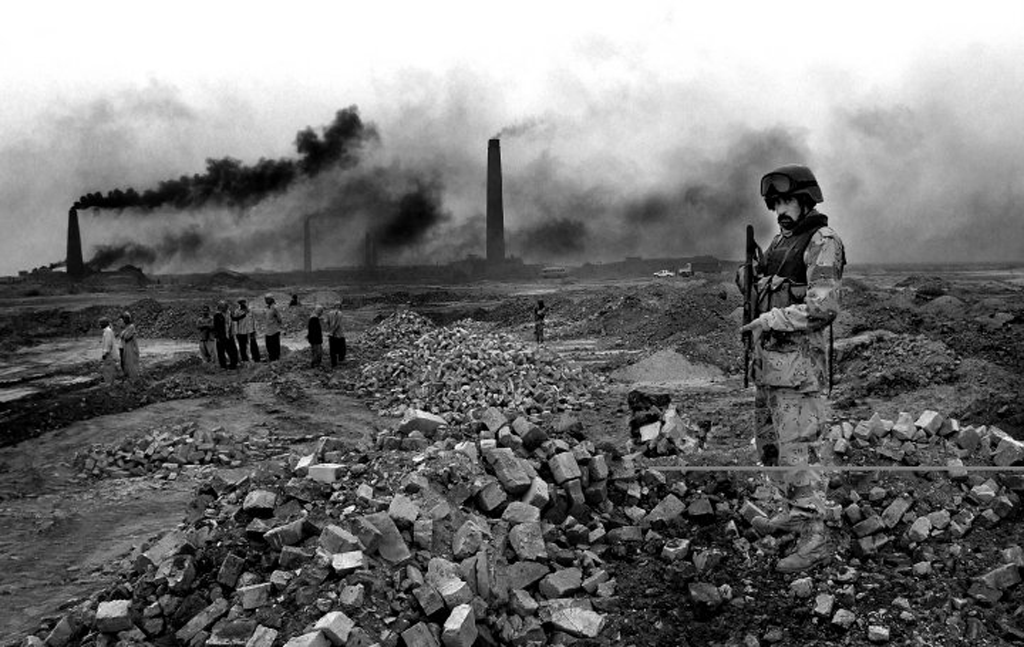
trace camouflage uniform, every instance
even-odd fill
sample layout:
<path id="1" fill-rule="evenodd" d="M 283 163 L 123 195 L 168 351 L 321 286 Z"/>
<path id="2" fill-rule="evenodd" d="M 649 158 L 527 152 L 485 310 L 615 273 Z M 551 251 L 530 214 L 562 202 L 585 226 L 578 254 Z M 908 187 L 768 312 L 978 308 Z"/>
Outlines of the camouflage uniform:
<path id="1" fill-rule="evenodd" d="M 795 467 L 775 480 L 793 506 L 810 511 L 822 511 L 825 485 L 821 474 L 806 467 L 823 464 L 820 444 L 829 416 L 827 397 L 829 385 L 829 326 L 839 313 L 839 292 L 845 261 L 844 245 L 834 231 L 827 226 L 827 217 L 812 209 L 794 230 L 777 234 L 757 266 L 758 317 L 764 330 L 754 350 L 751 372 L 756 386 L 755 405 L 756 444 L 764 463 Z"/>

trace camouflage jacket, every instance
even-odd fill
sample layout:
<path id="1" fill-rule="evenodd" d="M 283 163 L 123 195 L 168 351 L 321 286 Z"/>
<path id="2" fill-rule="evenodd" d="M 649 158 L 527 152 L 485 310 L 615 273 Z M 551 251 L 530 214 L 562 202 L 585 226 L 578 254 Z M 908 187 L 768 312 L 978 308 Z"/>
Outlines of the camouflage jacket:
<path id="1" fill-rule="evenodd" d="M 772 307 L 758 316 L 765 330 L 755 354 L 754 371 L 755 382 L 762 385 L 796 388 L 803 391 L 825 391 L 828 387 L 828 327 L 840 312 L 839 291 L 846 261 L 843 243 L 833 229 L 825 225 L 812 234 L 803 254 L 807 281 L 805 285 L 789 285 L 773 276 L 758 277 L 758 295 L 770 291 L 784 289 L 787 295 L 780 305 Z"/>

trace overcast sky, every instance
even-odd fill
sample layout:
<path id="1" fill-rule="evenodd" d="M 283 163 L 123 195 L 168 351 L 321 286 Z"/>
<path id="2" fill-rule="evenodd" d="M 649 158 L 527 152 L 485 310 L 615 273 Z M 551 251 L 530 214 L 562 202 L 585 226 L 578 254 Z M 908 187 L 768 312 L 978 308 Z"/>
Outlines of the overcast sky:
<path id="1" fill-rule="evenodd" d="M 487 139 L 501 132 L 508 250 L 528 260 L 611 260 L 627 255 L 742 254 L 742 224 L 755 221 L 760 236 L 770 235 L 772 219 L 758 199 L 757 177 L 778 162 L 811 164 L 824 188 L 823 210 L 846 243 L 851 262 L 1024 260 L 1024 4 L 1017 2 L 863 2 L 855 3 L 673 2 L 237 2 L 34 2 L 7 9 L 0 25 L 0 275 L 64 259 L 67 210 L 85 192 L 154 187 L 160 181 L 204 172 L 207 158 L 294 158 L 297 131 L 329 125 L 338 110 L 353 105 L 381 136 L 355 172 L 431 179 L 444 218 L 406 249 L 394 250 L 394 260 L 445 260 L 479 250 L 484 197 Z M 353 180 L 338 173 L 240 214 L 221 211 L 81 215 L 87 259 L 97 245 L 134 241 L 154 245 L 176 229 L 189 228 L 208 241 L 183 256 L 169 253 L 153 263 L 156 270 L 300 266 L 301 251 L 273 236 L 277 228 L 292 230 L 304 213 L 338 202 L 324 193 Z M 319 226 L 318 266 L 357 262 L 364 221 L 339 216 Z"/>

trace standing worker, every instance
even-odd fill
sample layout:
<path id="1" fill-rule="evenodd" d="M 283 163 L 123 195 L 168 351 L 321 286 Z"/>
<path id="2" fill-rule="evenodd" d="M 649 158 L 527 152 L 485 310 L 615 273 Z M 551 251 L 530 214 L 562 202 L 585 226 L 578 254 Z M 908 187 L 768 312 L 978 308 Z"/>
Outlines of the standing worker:
<path id="1" fill-rule="evenodd" d="M 338 363 L 344 363 L 347 352 L 347 346 L 342 327 L 342 315 L 341 311 L 342 305 L 340 299 L 331 311 L 327 314 L 326 321 L 326 331 L 328 335 L 328 342 L 331 367 L 335 368 Z"/>
<path id="2" fill-rule="evenodd" d="M 237 351 L 234 340 L 231 336 L 227 301 L 222 300 L 217 303 L 217 311 L 214 316 L 214 329 L 217 357 L 221 368 L 228 369 L 236 369 L 238 360 Z"/>
<path id="3" fill-rule="evenodd" d="M 117 368 L 118 358 L 115 348 L 115 335 L 109 319 L 106 316 L 98 320 L 102 328 L 101 357 L 100 373 L 103 380 L 104 385 L 109 386 L 113 384 Z"/>
<path id="4" fill-rule="evenodd" d="M 130 313 L 126 312 L 121 315 L 124 327 L 119 336 L 123 347 L 122 365 L 124 374 L 127 379 L 132 380 L 140 376 L 141 372 L 140 363 L 140 352 L 137 337 L 137 332 Z"/>
<path id="5" fill-rule="evenodd" d="M 323 312 L 323 306 L 318 304 L 314 307 L 313 312 L 308 322 L 308 326 L 307 339 L 310 345 L 311 353 L 311 366 L 315 368 L 320 366 L 322 361 L 323 327 L 320 318 Z"/>
<path id="6" fill-rule="evenodd" d="M 534 326 L 535 339 L 538 344 L 543 343 L 544 339 L 544 328 L 547 309 L 543 300 L 538 300 L 534 310 L 534 318 L 535 328 Z"/>
<path id="7" fill-rule="evenodd" d="M 231 315 L 237 326 L 237 338 L 240 357 L 241 362 L 248 362 L 251 355 L 251 362 L 260 362 L 260 353 L 256 338 L 256 322 L 254 313 L 248 308 L 247 299 L 238 299 L 239 308 Z"/>
<path id="8" fill-rule="evenodd" d="M 761 181 L 761 194 L 768 209 L 775 213 L 780 230 L 754 267 L 757 309 L 741 331 L 750 335 L 754 355 L 750 369 L 755 385 L 755 439 L 763 464 L 792 467 L 775 483 L 781 487 L 787 508 L 770 519 L 756 518 L 753 526 L 763 533 L 796 532 L 800 535 L 794 551 L 776 564 L 780 572 L 799 572 L 831 561 L 836 547 L 823 522 L 827 484 L 820 470 L 808 469 L 822 465 L 821 443 L 828 423 L 829 411 L 827 397 L 830 387 L 830 326 L 839 312 L 839 289 L 846 260 L 843 243 L 815 206 L 823 201 L 822 191 L 809 167 L 789 164 L 764 175 Z"/>
<path id="9" fill-rule="evenodd" d="M 208 305 L 204 305 L 198 318 L 196 324 L 199 331 L 199 337 L 200 353 L 204 362 L 208 363 L 213 361 L 216 350 L 215 346 L 214 325 L 214 321 Z"/>
<path id="10" fill-rule="evenodd" d="M 265 295 L 265 303 L 267 307 L 267 312 L 265 330 L 265 341 L 268 357 L 268 361 L 277 361 L 280 357 L 280 335 L 283 322 L 282 317 L 276 306 L 275 298 L 269 293 Z"/>

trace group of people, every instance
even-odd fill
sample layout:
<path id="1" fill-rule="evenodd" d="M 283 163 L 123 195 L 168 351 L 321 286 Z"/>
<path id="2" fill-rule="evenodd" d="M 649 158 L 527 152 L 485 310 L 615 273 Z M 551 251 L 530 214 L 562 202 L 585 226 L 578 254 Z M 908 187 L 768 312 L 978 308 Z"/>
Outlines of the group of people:
<path id="1" fill-rule="evenodd" d="M 136 328 L 132 321 L 131 313 L 125 312 L 119 318 L 121 322 L 121 330 L 115 333 L 111 320 L 103 316 L 99 321 L 102 330 L 101 349 L 101 376 L 105 385 L 112 385 L 119 374 L 126 379 L 133 380 L 141 375 L 140 360 L 140 355 Z"/>
<path id="2" fill-rule="evenodd" d="M 240 363 L 261 362 L 262 358 L 257 338 L 257 324 L 255 312 L 249 308 L 247 298 L 237 299 L 237 307 L 230 307 L 226 300 L 221 300 L 217 303 L 216 312 L 211 314 L 210 306 L 204 305 L 196 324 L 200 337 L 200 354 L 205 362 L 213 362 L 215 358 L 223 369 L 237 369 Z M 268 293 L 264 298 L 266 306 L 266 315 L 264 319 L 264 342 L 268 362 L 280 359 L 280 337 L 283 321 L 273 296 Z"/>
<path id="3" fill-rule="evenodd" d="M 236 307 L 229 307 L 227 300 L 220 300 L 216 306 L 216 312 L 212 313 L 209 306 L 204 305 L 196 323 L 200 338 L 200 355 L 206 363 L 216 361 L 223 369 L 237 369 L 240 364 L 263 361 L 257 338 L 257 317 L 245 298 L 239 298 Z M 268 294 L 264 297 L 266 308 L 263 326 L 267 361 L 277 361 L 281 354 L 281 333 L 283 326 L 282 316 L 272 295 Z"/>
<path id="4" fill-rule="evenodd" d="M 204 306 L 196 324 L 200 334 L 200 352 L 205 362 L 217 361 L 223 369 L 234 369 L 251 361 L 255 363 L 263 361 L 257 338 L 257 318 L 255 312 L 249 308 L 247 299 L 242 298 L 237 300 L 237 307 L 230 308 L 226 300 L 219 301 L 213 314 L 209 306 Z M 347 347 L 342 325 L 341 303 L 339 300 L 325 317 L 322 305 L 316 305 L 308 324 L 307 339 L 310 343 L 313 367 L 321 366 L 322 361 L 324 335 L 328 337 L 330 361 L 332 368 L 345 360 Z M 264 297 L 266 308 L 262 321 L 267 362 L 279 361 L 281 355 L 281 335 L 283 328 L 283 318 L 272 295 L 268 294 Z M 292 302 L 297 304 L 297 297 L 293 295 Z"/>

